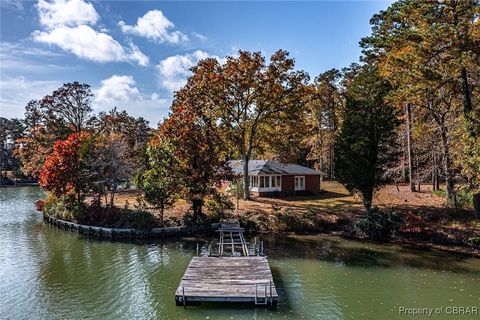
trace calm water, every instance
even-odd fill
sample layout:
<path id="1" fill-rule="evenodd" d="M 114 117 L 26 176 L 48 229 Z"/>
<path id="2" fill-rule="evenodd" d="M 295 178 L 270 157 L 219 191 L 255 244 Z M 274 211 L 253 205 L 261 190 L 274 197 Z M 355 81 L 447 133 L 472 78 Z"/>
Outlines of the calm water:
<path id="1" fill-rule="evenodd" d="M 394 246 L 363 244 L 326 237 L 289 237 L 265 239 L 275 280 L 280 295 L 279 310 L 275 311 L 238 306 L 204 305 L 200 307 L 175 307 L 174 291 L 199 241 L 205 252 L 208 247 L 207 239 L 182 239 L 177 241 L 144 243 L 117 243 L 90 239 L 43 224 L 41 217 L 35 210 L 33 202 L 42 195 L 37 187 L 0 189 L 0 318 L 13 319 L 275 319 L 415 319 L 419 318 L 399 314 L 399 307 L 415 307 L 480 306 L 480 260 L 443 253 L 409 250 Z M 479 316 L 462 317 L 443 314 L 432 319 L 477 319 Z"/>

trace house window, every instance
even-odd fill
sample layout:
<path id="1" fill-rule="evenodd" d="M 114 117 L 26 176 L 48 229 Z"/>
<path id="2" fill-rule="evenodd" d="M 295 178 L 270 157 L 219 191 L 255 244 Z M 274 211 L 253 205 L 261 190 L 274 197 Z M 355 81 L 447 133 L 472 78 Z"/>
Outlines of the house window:
<path id="1" fill-rule="evenodd" d="M 258 176 L 249 176 L 249 184 L 250 188 L 253 188 L 258 187 Z"/>
<path id="2" fill-rule="evenodd" d="M 281 176 L 271 176 L 271 187 L 276 188 L 280 188 L 281 186 Z"/>
<path id="3" fill-rule="evenodd" d="M 303 176 L 295 176 L 295 190 L 305 190 L 305 177 Z"/>
<path id="4" fill-rule="evenodd" d="M 260 178 L 260 183 L 259 187 L 262 188 L 270 188 L 270 177 L 268 176 L 262 176 L 258 177 Z"/>
<path id="5" fill-rule="evenodd" d="M 258 176 L 253 176 L 253 182 L 252 186 L 254 187 L 258 187 Z"/>

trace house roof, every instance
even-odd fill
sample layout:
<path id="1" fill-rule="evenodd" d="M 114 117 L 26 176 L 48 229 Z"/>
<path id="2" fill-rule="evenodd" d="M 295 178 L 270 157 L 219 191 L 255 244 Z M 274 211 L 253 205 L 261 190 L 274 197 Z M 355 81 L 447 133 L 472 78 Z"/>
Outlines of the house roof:
<path id="1" fill-rule="evenodd" d="M 250 160 L 248 164 L 248 171 L 250 175 L 320 175 L 324 174 L 323 172 L 316 170 L 303 166 L 295 164 L 284 164 L 277 161 L 269 160 Z M 243 174 L 243 160 L 230 160 L 229 164 L 232 170 L 236 174 Z"/>

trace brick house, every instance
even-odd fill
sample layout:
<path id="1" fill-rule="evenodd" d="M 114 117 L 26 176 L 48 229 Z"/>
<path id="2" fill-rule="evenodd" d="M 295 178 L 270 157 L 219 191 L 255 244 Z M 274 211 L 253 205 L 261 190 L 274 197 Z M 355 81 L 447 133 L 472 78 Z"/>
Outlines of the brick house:
<path id="1" fill-rule="evenodd" d="M 295 164 L 286 164 L 270 160 L 250 160 L 248 165 L 249 181 L 250 190 L 252 195 L 266 197 L 271 196 L 296 195 L 317 194 L 320 192 L 323 172 Z M 232 160 L 228 162 L 234 174 L 242 176 L 243 172 L 243 160 Z"/>

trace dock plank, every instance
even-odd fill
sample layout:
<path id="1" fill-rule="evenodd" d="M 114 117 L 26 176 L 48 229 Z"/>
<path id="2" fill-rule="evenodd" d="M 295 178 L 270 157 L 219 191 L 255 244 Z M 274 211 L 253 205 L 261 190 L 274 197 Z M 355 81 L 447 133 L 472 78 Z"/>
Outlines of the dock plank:
<path id="1" fill-rule="evenodd" d="M 255 295 L 257 292 L 257 297 L 263 299 L 266 295 L 268 302 L 272 305 L 276 305 L 278 297 L 268 261 L 266 257 L 252 256 L 248 257 L 193 257 L 188 266 L 176 291 L 175 298 L 178 304 L 182 304 L 185 298 L 185 303 L 192 302 L 212 301 L 221 302 L 255 302 Z"/>

